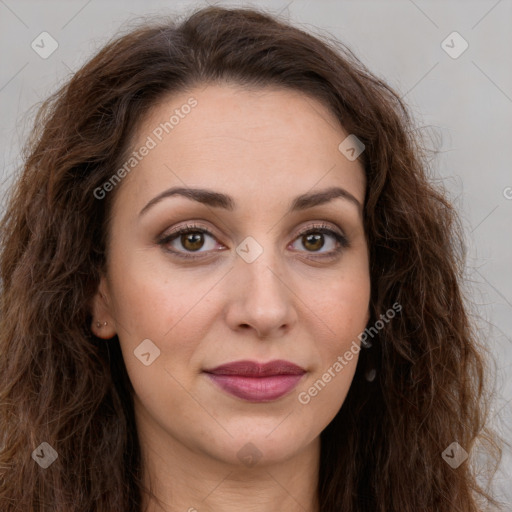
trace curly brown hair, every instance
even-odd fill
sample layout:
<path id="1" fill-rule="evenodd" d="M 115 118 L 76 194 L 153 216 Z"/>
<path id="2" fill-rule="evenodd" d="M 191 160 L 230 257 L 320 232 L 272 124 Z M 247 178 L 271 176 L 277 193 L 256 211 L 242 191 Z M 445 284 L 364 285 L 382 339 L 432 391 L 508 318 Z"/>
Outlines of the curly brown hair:
<path id="1" fill-rule="evenodd" d="M 500 505 L 481 484 L 471 458 L 454 470 L 441 455 L 455 440 L 471 455 L 476 442 L 483 442 L 494 473 L 502 453 L 497 435 L 486 426 L 491 395 L 487 388 L 487 362 L 471 321 L 463 291 L 464 245 L 461 225 L 445 191 L 433 186 L 425 147 L 400 96 L 359 61 L 347 47 L 330 36 L 308 33 L 260 10 L 207 7 L 181 21 L 166 19 L 144 23 L 113 39 L 42 104 L 23 152 L 23 169 L 12 190 L 1 224 L 0 425 L 0 509 L 4 512 L 25 511 L 82 512 L 140 512 L 143 493 L 142 464 L 134 417 L 131 386 L 116 336 L 109 344 L 91 334 L 91 301 L 105 267 L 105 250 L 114 191 L 100 201 L 93 194 L 127 158 L 139 120 L 164 96 L 223 79 L 239 85 L 284 87 L 311 95 L 327 105 L 348 133 L 355 134 L 366 146 L 361 158 L 367 178 L 364 223 L 370 255 L 371 325 L 394 303 L 400 303 L 404 311 L 380 330 L 368 350 L 362 350 L 350 391 L 337 416 L 321 434 L 321 459 L 318 484 L 319 507 L 322 512 L 456 512 L 478 512 L 485 504 Z M 50 468 L 43 470 L 31 459 L 31 452 L 44 440 L 60 454 Z M 363 377 L 369 360 L 378 368 L 373 383 Z"/>

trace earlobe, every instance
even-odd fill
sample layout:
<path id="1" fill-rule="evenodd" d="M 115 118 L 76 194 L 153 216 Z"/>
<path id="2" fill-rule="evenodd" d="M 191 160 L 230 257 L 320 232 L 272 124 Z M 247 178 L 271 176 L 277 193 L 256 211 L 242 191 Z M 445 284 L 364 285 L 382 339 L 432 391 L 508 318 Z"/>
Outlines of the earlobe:
<path id="1" fill-rule="evenodd" d="M 116 330 L 115 321 L 111 311 L 111 307 L 109 303 L 109 298 L 107 282 L 104 276 L 102 276 L 96 292 L 92 300 L 92 313 L 91 330 L 95 336 L 104 339 L 110 339 L 116 335 Z"/>

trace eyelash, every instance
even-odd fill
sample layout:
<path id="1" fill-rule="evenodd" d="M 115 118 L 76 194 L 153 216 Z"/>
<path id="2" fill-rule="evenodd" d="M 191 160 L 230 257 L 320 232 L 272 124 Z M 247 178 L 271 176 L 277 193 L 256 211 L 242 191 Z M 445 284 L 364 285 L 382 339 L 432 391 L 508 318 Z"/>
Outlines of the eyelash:
<path id="1" fill-rule="evenodd" d="M 326 258 L 332 259 L 343 250 L 350 247 L 349 241 L 345 236 L 330 228 L 326 223 L 309 227 L 298 234 L 296 238 L 312 233 L 318 233 L 331 235 L 338 243 L 338 247 L 328 253 L 321 253 L 313 258 L 321 259 Z M 216 237 L 210 231 L 195 224 L 191 224 L 182 227 L 164 236 L 157 240 L 158 245 L 164 246 L 177 239 L 180 235 L 195 232 L 206 234 L 214 238 Z M 190 253 L 185 253 L 166 248 L 165 250 L 181 258 L 190 260 L 203 258 L 203 255 L 193 255 Z"/>

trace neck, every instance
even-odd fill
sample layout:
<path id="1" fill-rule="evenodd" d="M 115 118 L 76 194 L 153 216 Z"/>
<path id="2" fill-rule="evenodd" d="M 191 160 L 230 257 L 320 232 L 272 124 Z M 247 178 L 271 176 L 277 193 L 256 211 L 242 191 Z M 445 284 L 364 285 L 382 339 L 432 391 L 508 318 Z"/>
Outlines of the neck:
<path id="1" fill-rule="evenodd" d="M 151 495 L 144 494 L 142 510 L 146 512 L 172 512 L 176 511 L 191 512 L 231 512 L 243 510 L 247 512 L 319 512 L 317 489 L 320 451 L 320 439 L 316 438 L 301 451 L 284 460 L 266 462 L 262 459 L 251 467 L 241 463 L 236 465 L 190 449 L 182 443 L 168 435 L 164 444 L 158 441 L 162 433 L 144 432 L 140 439 L 144 478 L 146 489 L 150 490 Z"/>

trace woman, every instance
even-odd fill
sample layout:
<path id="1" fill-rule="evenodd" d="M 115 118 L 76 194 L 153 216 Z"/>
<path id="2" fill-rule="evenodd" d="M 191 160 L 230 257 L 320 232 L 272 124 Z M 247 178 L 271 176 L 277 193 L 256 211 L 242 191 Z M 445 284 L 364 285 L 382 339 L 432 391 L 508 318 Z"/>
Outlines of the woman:
<path id="1" fill-rule="evenodd" d="M 344 46 L 317 38 L 259 11 L 208 7 L 176 25 L 168 21 L 146 24 L 109 43 L 44 104 L 38 115 L 22 173 L 13 190 L 2 225 L 1 409 L 0 502 L 2 511 L 229 511 L 244 508 L 256 511 L 477 512 L 486 503 L 499 506 L 478 482 L 471 451 L 482 439 L 491 456 L 499 457 L 499 446 L 485 426 L 487 402 L 483 348 L 478 345 L 461 293 L 463 258 L 458 219 L 444 193 L 430 185 L 420 142 L 413 138 L 412 122 L 397 94 L 367 70 Z"/>

